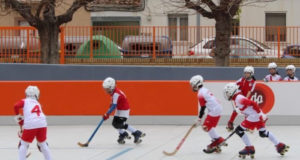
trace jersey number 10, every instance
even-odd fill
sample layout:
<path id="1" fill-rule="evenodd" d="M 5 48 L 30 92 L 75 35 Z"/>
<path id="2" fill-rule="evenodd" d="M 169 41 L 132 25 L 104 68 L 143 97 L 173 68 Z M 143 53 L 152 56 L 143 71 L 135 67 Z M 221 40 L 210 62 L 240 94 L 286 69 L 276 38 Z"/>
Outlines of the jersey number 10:
<path id="1" fill-rule="evenodd" d="M 39 105 L 38 105 L 34 106 L 34 107 L 31 111 L 31 113 L 36 113 L 38 117 L 39 116 L 40 116 L 41 111 Z"/>

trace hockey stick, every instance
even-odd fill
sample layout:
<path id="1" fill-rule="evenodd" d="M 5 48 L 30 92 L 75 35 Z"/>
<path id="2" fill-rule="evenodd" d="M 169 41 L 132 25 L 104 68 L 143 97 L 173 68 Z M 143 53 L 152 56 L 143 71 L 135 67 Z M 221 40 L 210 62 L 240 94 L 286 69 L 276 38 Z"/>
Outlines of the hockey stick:
<path id="1" fill-rule="evenodd" d="M 187 137 L 188 137 L 191 132 L 193 128 L 195 128 L 197 124 L 196 123 L 192 125 L 189 129 L 187 133 L 186 133 L 184 137 L 177 146 L 175 150 L 173 152 L 169 152 L 163 151 L 164 154 L 168 156 L 172 156 L 175 155 L 185 141 Z"/>
<path id="2" fill-rule="evenodd" d="M 100 127 L 104 121 L 103 117 L 102 120 L 101 120 L 96 128 L 86 143 L 82 143 L 78 142 L 78 145 L 81 147 L 88 147 L 89 143 L 90 143 L 94 136 L 97 132 Z"/>

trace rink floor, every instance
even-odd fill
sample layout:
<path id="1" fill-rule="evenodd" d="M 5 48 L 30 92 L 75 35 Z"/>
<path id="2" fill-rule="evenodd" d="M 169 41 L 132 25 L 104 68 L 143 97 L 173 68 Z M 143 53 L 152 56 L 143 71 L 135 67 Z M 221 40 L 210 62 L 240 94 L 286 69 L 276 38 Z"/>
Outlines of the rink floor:
<path id="1" fill-rule="evenodd" d="M 238 153 L 244 146 L 240 138 L 235 134 L 228 142 L 229 147 L 224 147 L 222 153 L 218 154 L 205 154 L 202 150 L 210 141 L 208 134 L 204 132 L 199 128 L 194 129 L 181 148 L 175 156 L 169 157 L 162 154 L 163 149 L 169 152 L 173 151 L 190 126 L 162 125 L 136 125 L 134 127 L 143 131 L 147 134 L 142 143 L 136 146 L 131 140 L 124 145 L 117 144 L 118 132 L 109 125 L 102 126 L 90 144 L 88 148 L 80 148 L 76 142 L 86 142 L 96 126 L 49 126 L 48 131 L 48 141 L 54 160 L 233 160 L 238 159 Z M 288 153 L 282 157 L 275 151 L 275 147 L 268 139 L 259 137 L 257 131 L 253 134 L 247 133 L 256 149 L 255 159 L 262 160 L 298 160 L 300 155 L 300 140 L 299 136 L 300 130 L 300 126 L 271 126 L 267 128 L 273 132 L 278 139 L 291 147 Z M 17 133 L 18 126 L 0 126 L 0 150 L 1 160 L 16 160 L 18 153 L 17 146 L 18 142 Z M 43 160 L 42 154 L 38 153 L 35 141 L 28 150 L 33 154 L 27 159 L 32 160 Z M 225 126 L 219 126 L 216 131 L 225 138 L 229 133 L 225 130 Z"/>

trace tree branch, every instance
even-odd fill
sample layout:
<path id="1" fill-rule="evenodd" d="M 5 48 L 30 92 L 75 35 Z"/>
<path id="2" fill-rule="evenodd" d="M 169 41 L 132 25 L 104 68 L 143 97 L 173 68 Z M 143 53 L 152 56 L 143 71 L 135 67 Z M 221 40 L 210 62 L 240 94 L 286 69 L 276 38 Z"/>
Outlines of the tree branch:
<path id="1" fill-rule="evenodd" d="M 213 12 L 217 7 L 213 1 L 211 0 L 202 0 L 202 2 L 206 4 L 211 10 Z"/>
<path id="2" fill-rule="evenodd" d="M 185 7 L 190 8 L 188 9 L 192 9 L 198 12 L 203 16 L 211 19 L 214 18 L 214 14 L 213 13 L 206 10 L 199 5 L 198 5 L 194 3 L 189 0 L 185 0 Z"/>
<path id="3" fill-rule="evenodd" d="M 47 2 L 47 4 L 44 11 L 43 10 L 43 14 L 44 20 L 50 21 L 48 22 L 52 23 L 56 23 L 57 19 L 57 17 L 55 15 L 55 0 L 50 0 L 52 1 L 47 0 L 50 2 Z"/>
<path id="4" fill-rule="evenodd" d="M 40 17 L 41 12 L 43 8 L 47 3 L 47 0 L 42 0 L 39 5 L 38 7 L 35 15 L 36 17 Z"/>
<path id="5" fill-rule="evenodd" d="M 5 0 L 6 3 L 11 5 L 12 9 L 13 9 L 19 13 L 30 25 L 36 27 L 38 23 L 38 19 L 36 19 L 33 15 L 31 11 L 31 6 L 25 3 L 20 2 L 17 0 Z"/>
<path id="6" fill-rule="evenodd" d="M 69 9 L 63 14 L 58 16 L 58 21 L 59 25 L 64 24 L 62 23 L 66 23 L 72 20 L 74 14 L 77 10 L 83 6 L 87 5 L 90 1 L 91 2 L 95 0 L 75 0 Z"/>
<path id="7" fill-rule="evenodd" d="M 228 12 L 232 17 L 236 15 L 238 11 L 243 0 L 234 0 L 233 3 L 232 1 L 230 6 L 228 6 Z"/>

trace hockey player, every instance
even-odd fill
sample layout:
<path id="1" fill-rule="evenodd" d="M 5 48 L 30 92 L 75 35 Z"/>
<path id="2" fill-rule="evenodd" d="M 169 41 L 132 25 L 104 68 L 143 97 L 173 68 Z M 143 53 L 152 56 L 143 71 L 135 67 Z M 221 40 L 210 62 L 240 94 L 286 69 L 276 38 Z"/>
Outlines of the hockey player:
<path id="1" fill-rule="evenodd" d="M 284 81 L 298 81 L 298 79 L 295 75 L 296 67 L 293 65 L 289 65 L 284 69 L 286 69 L 286 73 L 287 75 L 284 79 Z"/>
<path id="2" fill-rule="evenodd" d="M 265 82 L 274 81 L 281 81 L 282 79 L 282 78 L 279 74 L 277 70 L 277 64 L 274 62 L 270 63 L 268 65 L 269 73 L 271 74 L 266 75 L 264 79 Z"/>
<path id="3" fill-rule="evenodd" d="M 108 112 L 103 115 L 103 120 L 107 120 L 112 112 L 116 109 L 112 124 L 114 128 L 116 128 L 119 132 L 119 136 L 118 140 L 117 140 L 119 144 L 125 144 L 125 139 L 129 139 L 131 138 L 127 132 L 125 131 L 127 130 L 131 132 L 134 137 L 134 143 L 138 144 L 142 142 L 140 138 L 145 136 L 145 133 L 140 132 L 142 131 L 137 130 L 130 125 L 126 123 L 126 122 L 129 117 L 130 107 L 126 96 L 122 91 L 117 88 L 116 87 L 116 82 L 113 78 L 109 77 L 107 77 L 103 82 L 103 87 L 106 92 L 107 93 L 112 97 L 112 101 Z"/>
<path id="4" fill-rule="evenodd" d="M 265 126 L 266 116 L 261 110 L 257 104 L 256 102 L 250 100 L 243 95 L 241 93 L 238 89 L 238 86 L 234 83 L 228 83 L 225 87 L 223 93 L 224 91 L 224 95 L 225 99 L 230 100 L 228 101 L 233 100 L 236 105 L 236 108 L 240 110 L 242 114 L 246 115 L 245 116 L 245 120 L 235 129 L 235 133 L 240 136 L 246 146 L 244 149 L 239 152 L 240 157 L 245 158 L 247 154 L 248 155 L 250 155 L 252 159 L 253 158 L 254 158 L 255 151 L 254 147 L 249 140 L 248 135 L 244 132 L 248 129 L 253 130 L 256 128 L 259 132 L 259 136 L 263 138 L 267 138 L 275 145 L 277 152 L 281 154 L 282 156 L 286 152 L 289 147 L 283 143 L 280 143 L 271 132 L 266 130 Z"/>
<path id="5" fill-rule="evenodd" d="M 15 104 L 14 108 L 16 116 L 16 119 L 18 123 L 21 127 L 22 128 L 21 135 L 20 134 L 21 138 L 19 145 L 19 160 L 25 160 L 26 158 L 27 149 L 28 149 L 30 143 L 36 138 L 38 147 L 44 156 L 45 160 L 51 160 L 51 155 L 46 141 L 47 131 L 47 123 L 46 118 L 42 110 L 42 108 L 39 102 L 38 103 L 40 92 L 37 86 L 28 86 L 25 91 L 26 98 L 21 100 Z M 24 110 L 23 111 L 24 117 L 20 114 L 20 109 Z"/>
<path id="6" fill-rule="evenodd" d="M 255 89 L 256 81 L 255 83 L 256 80 L 254 76 L 254 68 L 251 66 L 246 66 L 244 69 L 244 76 L 237 81 L 236 83 L 239 88 L 240 91 L 245 97 L 250 98 L 251 94 L 254 90 Z M 226 129 L 229 131 L 232 131 L 234 129 L 234 125 L 233 122 L 237 116 L 239 114 L 235 111 L 237 110 L 233 110 L 232 114 L 231 115 L 230 120 L 228 121 Z"/>
<path id="7" fill-rule="evenodd" d="M 208 145 L 206 149 L 202 150 L 206 153 L 210 153 L 215 152 L 213 151 L 219 152 L 221 151 L 219 147 L 217 146 L 224 142 L 224 139 L 220 136 L 217 133 L 215 129 L 219 121 L 221 112 L 222 112 L 222 106 L 214 96 L 208 89 L 203 87 L 203 77 L 200 75 L 194 75 L 190 80 L 190 84 L 192 88 L 193 91 L 199 93 L 197 94 L 198 100 L 198 111 L 199 111 L 197 123 L 200 125 L 206 108 L 208 109 L 208 113 L 205 120 L 202 126 L 203 130 L 208 133 L 212 140 L 212 143 Z"/>

